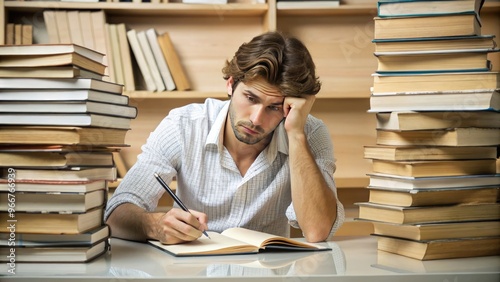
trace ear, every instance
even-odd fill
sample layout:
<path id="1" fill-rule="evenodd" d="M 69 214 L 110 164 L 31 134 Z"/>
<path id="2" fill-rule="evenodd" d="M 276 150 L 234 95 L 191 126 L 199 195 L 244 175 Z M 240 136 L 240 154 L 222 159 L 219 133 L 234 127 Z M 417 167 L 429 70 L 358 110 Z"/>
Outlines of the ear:
<path id="1" fill-rule="evenodd" d="M 232 76 L 230 76 L 226 81 L 226 87 L 228 96 L 231 96 L 233 92 L 232 86 L 234 82 L 234 80 Z"/>

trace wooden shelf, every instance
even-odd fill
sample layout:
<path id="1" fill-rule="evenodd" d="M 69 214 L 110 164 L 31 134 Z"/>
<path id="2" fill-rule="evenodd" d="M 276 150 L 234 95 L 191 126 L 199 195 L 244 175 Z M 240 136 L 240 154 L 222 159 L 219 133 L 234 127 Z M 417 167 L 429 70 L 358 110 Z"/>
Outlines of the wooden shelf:
<path id="1" fill-rule="evenodd" d="M 149 91 L 135 91 L 131 92 L 126 92 L 123 94 L 128 96 L 132 99 L 138 100 L 145 99 L 201 99 L 208 98 L 227 99 L 228 97 L 225 92 L 214 92 L 192 91 L 151 92 Z M 317 99 L 368 99 L 369 95 L 368 91 L 357 96 L 347 96 L 349 95 L 342 96 L 336 95 L 333 93 L 326 91 L 325 92 L 321 92 L 317 95 Z"/>
<path id="2" fill-rule="evenodd" d="M 342 5 L 338 7 L 328 8 L 305 8 L 301 9 L 291 8 L 283 8 L 277 9 L 277 16 L 319 16 L 342 15 L 367 15 L 371 14 L 375 15 L 377 11 L 376 3 L 373 5 Z"/>
<path id="3" fill-rule="evenodd" d="M 5 1 L 4 6 L 11 11 L 33 12 L 42 9 L 60 9 L 105 10 L 107 14 L 116 15 L 138 16 L 149 15 L 147 16 L 167 15 L 177 15 L 184 16 L 188 15 L 197 16 L 261 16 L 266 14 L 268 9 L 268 4 L 252 4 L 238 3 L 222 5 L 189 4 L 175 3 L 152 4 L 150 3 L 125 3 L 95 2 L 91 3 L 83 2 L 66 2 L 44 1 Z"/>
<path id="4" fill-rule="evenodd" d="M 211 97 L 212 98 L 223 99 L 227 98 L 227 94 L 223 92 L 209 92 L 211 93 L 196 91 L 181 91 L 161 92 L 139 91 L 132 92 L 125 92 L 124 95 L 126 95 L 133 99 L 139 100 L 142 99 L 202 99 Z"/>

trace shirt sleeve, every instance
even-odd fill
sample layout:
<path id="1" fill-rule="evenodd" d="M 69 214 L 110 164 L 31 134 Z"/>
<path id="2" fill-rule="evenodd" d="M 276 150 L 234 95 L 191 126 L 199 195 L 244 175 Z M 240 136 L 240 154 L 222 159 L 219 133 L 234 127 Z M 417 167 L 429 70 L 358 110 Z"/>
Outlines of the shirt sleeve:
<path id="1" fill-rule="evenodd" d="M 176 173 L 179 157 L 182 153 L 182 146 L 179 137 L 179 130 L 171 115 L 163 119 L 157 128 L 149 136 L 146 143 L 141 147 L 142 151 L 138 157 L 136 162 L 127 173 L 113 195 L 108 201 L 105 212 L 104 219 L 106 221 L 113 210 L 118 206 L 125 203 L 132 203 L 148 211 L 153 211 L 156 209 L 158 202 L 164 191 L 155 178 L 154 173 L 159 173 L 167 183 L 171 182 Z"/>
<path id="2" fill-rule="evenodd" d="M 310 122 L 306 126 L 306 130 L 308 138 L 308 142 L 312 153 L 319 168 L 327 184 L 334 193 L 336 198 L 337 210 L 337 216 L 329 235 L 332 236 L 344 222 L 345 216 L 344 208 L 342 204 L 338 199 L 336 185 L 334 179 L 334 174 L 336 167 L 332 142 L 327 127 L 320 121 L 316 119 L 316 127 L 314 122 Z M 286 214 L 290 225 L 295 228 L 300 228 L 296 216 L 292 203 L 287 209 Z M 312 118 L 313 121 L 316 118 Z"/>

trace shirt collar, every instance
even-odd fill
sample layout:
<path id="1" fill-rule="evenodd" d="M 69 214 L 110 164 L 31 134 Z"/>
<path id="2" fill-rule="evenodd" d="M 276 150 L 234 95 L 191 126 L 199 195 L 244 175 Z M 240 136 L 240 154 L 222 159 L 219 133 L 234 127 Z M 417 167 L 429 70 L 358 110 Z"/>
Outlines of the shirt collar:
<path id="1" fill-rule="evenodd" d="M 223 147 L 223 131 L 228 113 L 230 101 L 226 101 L 224 105 L 219 112 L 213 125 L 208 134 L 205 146 L 210 145 L 216 145 L 220 152 Z M 271 163 L 276 157 L 278 152 L 288 155 L 288 140 L 285 128 L 284 129 L 284 124 L 283 122 L 278 125 L 273 134 L 273 138 L 268 146 L 265 150 L 267 160 Z"/>

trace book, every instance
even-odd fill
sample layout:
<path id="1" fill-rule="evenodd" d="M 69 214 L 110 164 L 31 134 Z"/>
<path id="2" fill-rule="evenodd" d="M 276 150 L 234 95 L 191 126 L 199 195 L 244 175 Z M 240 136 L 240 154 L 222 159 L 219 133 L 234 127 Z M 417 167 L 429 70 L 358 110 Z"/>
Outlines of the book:
<path id="1" fill-rule="evenodd" d="M 50 234 L 80 234 L 96 228 L 103 225 L 103 207 L 99 207 L 82 213 L 37 213 L 17 212 L 15 213 L 16 233 L 27 233 Z M 11 219 L 8 212 L 0 212 L 0 233 L 9 233 L 8 227 Z"/>
<path id="2" fill-rule="evenodd" d="M 366 202 L 356 203 L 359 208 L 359 218 L 368 220 L 400 224 L 419 224 L 426 223 L 449 222 L 483 221 L 490 220 L 500 220 L 500 203 L 495 203 L 491 204 L 487 203 L 477 203 L 452 205 L 434 206 L 403 207 L 388 205 L 384 205 Z"/>
<path id="3" fill-rule="evenodd" d="M 124 83 L 126 91 L 135 91 L 135 80 L 132 62 L 129 44 L 128 42 L 126 25 L 123 23 L 120 24 L 117 24 L 117 30 L 118 40 L 121 57 L 121 61 L 123 68 Z"/>
<path id="4" fill-rule="evenodd" d="M 428 112 L 402 111 L 401 112 L 381 113 L 376 113 L 377 129 L 390 130 L 417 130 L 440 129 L 459 127 L 499 128 L 500 128 L 500 112 L 490 111 L 448 111 Z"/>
<path id="5" fill-rule="evenodd" d="M 468 222 L 431 223 L 427 224 L 395 224 L 380 222 L 372 222 L 374 227 L 374 234 L 413 240 L 426 240 L 449 239 L 469 238 L 478 237 L 496 237 L 500 236 L 500 221 L 472 221 Z"/>
<path id="6" fill-rule="evenodd" d="M 22 43 L 22 24 L 14 24 L 14 44 L 17 45 L 21 45 Z"/>
<path id="7" fill-rule="evenodd" d="M 168 32 L 164 32 L 157 37 L 158 42 L 160 46 L 162 52 L 167 62 L 167 64 L 174 80 L 175 85 L 177 90 L 182 91 L 191 89 L 190 83 L 184 69 L 182 65 L 179 57 L 175 48 Z"/>
<path id="8" fill-rule="evenodd" d="M 95 11 L 91 11 L 90 14 L 92 33 L 94 47 L 93 49 L 101 53 L 105 54 L 104 63 L 105 65 L 109 65 L 108 58 L 109 58 L 106 46 L 106 37 L 105 30 L 106 16 L 104 10 L 99 10 Z M 78 11 L 79 13 L 82 11 Z"/>
<path id="9" fill-rule="evenodd" d="M 435 93 L 405 94 L 373 95 L 370 96 L 370 112 L 382 112 L 405 111 L 480 111 L 489 110 L 500 111 L 500 91 L 498 90 L 473 91 L 469 92 Z"/>
<path id="10" fill-rule="evenodd" d="M 0 113 L 0 125 L 4 125 L 49 126 L 90 127 L 97 127 L 117 129 L 123 129 L 127 130 L 130 129 L 131 118 L 126 118 L 122 117 L 88 113 L 84 114 L 71 113 L 67 114 L 63 113 L 56 113 L 52 114 L 46 113 Z"/>
<path id="11" fill-rule="evenodd" d="M 158 63 L 155 58 L 152 50 L 144 30 L 136 33 L 139 44 L 151 74 L 156 86 L 156 91 L 160 92 L 166 90 L 166 87 L 163 81 L 158 65 Z"/>
<path id="12" fill-rule="evenodd" d="M 498 263 L 498 257 L 494 256 L 488 256 L 477 258 L 467 259 L 469 258 L 453 259 L 451 262 L 449 259 L 433 260 L 420 260 L 383 251 L 377 251 L 376 263 L 371 265 L 373 267 L 394 273 L 398 273 L 401 275 L 426 275 L 429 273 L 470 273 L 478 270 L 487 272 L 488 271 L 494 272 Z M 491 263 L 491 267 L 487 266 Z M 495 278 L 492 279 L 494 282 Z"/>
<path id="13" fill-rule="evenodd" d="M 427 38 L 403 38 L 381 39 L 377 39 L 371 40 L 375 47 L 375 52 L 405 52 L 428 51 L 462 50 L 469 50 L 494 49 L 498 46 L 495 40 L 495 35 L 473 35 L 471 36 L 437 37 Z"/>
<path id="14" fill-rule="evenodd" d="M 122 147 L 127 146 L 125 143 L 125 136 L 128 130 L 121 129 L 103 128 L 75 127 L 61 127 L 39 126 L 0 126 L 0 144 L 10 145 L 33 144 L 63 145 L 108 146 Z"/>
<path id="15" fill-rule="evenodd" d="M 134 28 L 127 31 L 127 37 L 133 54 L 136 61 L 145 83 L 146 89 L 149 91 L 156 91 L 157 87 L 143 52 L 141 46 L 137 37 L 137 32 Z"/>
<path id="16" fill-rule="evenodd" d="M 0 101 L 5 102 L 9 101 L 16 102 L 24 101 L 37 102 L 47 101 L 48 102 L 84 101 L 90 101 L 122 105 L 129 105 L 129 97 L 120 93 L 115 93 L 105 92 L 89 89 L 34 89 L 0 89 Z"/>
<path id="17" fill-rule="evenodd" d="M 107 65 L 106 72 L 107 78 L 106 76 L 106 81 L 116 82 L 116 76 L 114 68 L 114 56 L 111 41 L 111 36 L 110 32 L 109 25 L 108 23 L 105 23 L 103 28 L 104 30 L 104 36 L 105 36 L 104 40 L 106 47 L 106 61 Z"/>
<path id="18" fill-rule="evenodd" d="M 79 11 L 77 10 L 69 10 L 66 12 L 68 20 L 68 25 L 71 38 L 71 43 L 73 43 L 77 45 L 84 46 L 79 15 Z"/>
<path id="19" fill-rule="evenodd" d="M 423 1 L 407 0 L 378 0 L 377 13 L 379 17 L 393 17 L 404 16 L 408 17 L 417 16 L 440 15 L 462 13 L 479 14 L 479 13 L 484 2 L 484 0 L 460 0 L 456 1 L 440 0 Z"/>
<path id="20" fill-rule="evenodd" d="M 73 166 L 99 166 L 108 167 L 114 165 L 113 151 L 109 150 L 96 148 L 82 148 L 71 146 L 0 146 L 0 160 L 1 166 L 8 167 L 46 167 L 63 168 Z"/>
<path id="21" fill-rule="evenodd" d="M 44 10 L 43 13 L 43 17 L 46 28 L 46 29 L 48 35 L 48 39 L 50 44 L 56 44 L 60 43 L 56 19 L 55 11 L 53 10 Z"/>
<path id="22" fill-rule="evenodd" d="M 315 9 L 322 8 L 332 8 L 337 7 L 341 4 L 339 0 L 278 0 L 276 4 L 277 9 L 305 9 L 310 8 L 308 9 L 315 8 Z"/>
<path id="23" fill-rule="evenodd" d="M 4 90 L 7 89 L 49 89 L 53 90 L 60 89 L 88 89 L 112 93 L 121 94 L 123 93 L 123 85 L 101 80 L 82 78 L 55 78 L 51 79 L 43 78 L 0 78 L 0 89 Z"/>
<path id="24" fill-rule="evenodd" d="M 30 180 L 26 181 L 16 181 L 15 186 L 15 192 L 37 192 L 42 191 L 56 193 L 63 193 L 67 192 L 72 193 L 85 193 L 108 188 L 105 180 L 85 181 L 52 181 Z M 4 192 L 12 190 L 7 179 L 0 179 L 0 191 Z"/>
<path id="25" fill-rule="evenodd" d="M 498 72 L 493 71 L 489 72 L 478 72 L 444 73 L 418 73 L 380 74 L 378 73 L 372 74 L 373 80 L 372 94 L 402 93 L 441 92 L 480 90 L 491 90 L 500 88 L 500 76 Z"/>
<path id="26" fill-rule="evenodd" d="M 496 203 L 500 198 L 500 188 L 491 186 L 485 187 L 455 188 L 445 189 L 426 189 L 422 190 L 418 189 L 403 189 L 399 188 L 393 189 L 389 188 L 368 186 L 369 192 L 369 202 L 377 204 L 400 206 L 406 207 L 415 206 L 449 205 L 454 204 L 477 203 Z"/>
<path id="27" fill-rule="evenodd" d="M 471 257 L 487 256 L 500 255 L 500 237 L 461 238 L 457 239 L 448 239 L 421 241 L 415 241 L 390 237 L 377 236 L 377 249 L 379 250 L 397 254 L 421 260 L 445 259 Z"/>
<path id="28" fill-rule="evenodd" d="M 91 246 L 98 242 L 99 242 L 110 237 L 110 229 L 108 225 L 103 225 L 83 233 L 73 234 L 47 234 L 25 233 L 16 233 L 15 244 L 19 247 L 32 247 L 55 246 L 61 247 L 66 246 L 72 247 L 77 246 Z M 4 246 L 8 245 L 10 233 L 0 233 L 0 246 Z"/>
<path id="29" fill-rule="evenodd" d="M 58 32 L 59 38 L 59 43 L 63 43 L 63 44 L 72 42 L 69 26 L 69 21 L 67 15 L 67 11 L 65 10 L 54 10 L 55 14 L 56 24 Z"/>
<path id="30" fill-rule="evenodd" d="M 497 48 L 494 50 L 457 50 L 435 51 L 398 52 L 378 52 L 374 53 L 378 62 L 377 73 L 423 72 L 449 72 L 472 71 L 489 71 L 491 68 L 491 63 L 488 59 L 488 52 L 498 52 Z"/>
<path id="31" fill-rule="evenodd" d="M 28 55 L 30 56 L 21 55 L 17 56 L 13 55 L 1 56 L 0 67 L 35 67 L 52 66 L 71 65 L 79 67 L 99 74 L 104 75 L 106 66 L 102 63 L 91 60 L 76 53 L 66 53 L 64 54 L 42 55 Z"/>
<path id="32" fill-rule="evenodd" d="M 16 247 L 16 262 L 32 262 L 43 263 L 52 262 L 50 263 L 59 262 L 72 262 L 74 263 L 79 262 L 81 263 L 90 261 L 106 253 L 110 248 L 107 240 L 103 240 L 91 246 L 81 246 L 63 247 L 49 246 L 27 247 Z M 0 246 L 0 253 L 2 257 L 1 261 L 8 261 L 9 251 L 10 247 Z"/>
<path id="33" fill-rule="evenodd" d="M 81 26 L 82 38 L 83 38 L 84 46 L 90 49 L 94 49 L 96 48 L 94 40 L 93 31 L 93 26 L 91 13 L 93 12 L 86 10 L 80 10 L 78 14 Z"/>
<path id="34" fill-rule="evenodd" d="M 36 56 L 51 55 L 70 54 L 74 53 L 91 60 L 100 63 L 104 63 L 104 54 L 97 51 L 77 44 L 71 43 L 64 44 L 45 44 L 23 45 L 0 45 L 0 56 Z"/>
<path id="35" fill-rule="evenodd" d="M 470 187 L 497 186 L 497 188 L 500 184 L 500 174 L 480 175 L 443 176 L 425 177 L 417 177 L 401 176 L 377 173 L 369 173 L 369 187 L 382 187 L 398 189 L 432 189 L 447 188 Z"/>
<path id="36" fill-rule="evenodd" d="M 487 146 L 498 145 L 500 141 L 500 128 L 476 128 L 470 127 L 468 128 L 454 128 L 443 130 L 427 130 L 405 131 L 400 131 L 376 130 L 376 143 L 379 145 L 403 145 L 401 146 L 416 145 L 443 146 Z"/>
<path id="37" fill-rule="evenodd" d="M 109 29 L 108 31 L 110 36 L 110 43 L 112 51 L 110 56 L 114 56 L 112 60 L 114 65 L 114 82 L 124 85 L 125 83 L 124 70 L 122 62 L 122 58 L 119 39 L 118 36 L 117 24 L 107 24 L 105 27 Z"/>
<path id="38" fill-rule="evenodd" d="M 153 56 L 156 63 L 166 90 L 171 91 L 177 89 L 170 69 L 164 56 L 159 43 L 158 38 L 158 34 L 154 28 L 150 28 L 144 31 L 144 35 L 143 36 L 141 31 L 138 35 L 139 39 L 144 39 L 145 36 L 148 42 Z"/>
<path id="39" fill-rule="evenodd" d="M 88 78 L 92 79 L 103 80 L 105 76 L 101 74 L 96 73 L 70 65 L 69 66 L 41 67 L 25 68 L 27 67 L 0 67 L 0 77 L 7 78 Z"/>
<path id="40" fill-rule="evenodd" d="M 104 205 L 106 197 L 107 191 L 103 190 L 97 190 L 92 192 L 82 193 L 54 193 L 41 191 L 37 192 L 20 192 L 16 191 L 15 196 L 15 212 L 59 212 L 66 213 L 83 212 Z M 0 211 L 8 211 L 9 193 L 0 193 Z"/>
<path id="41" fill-rule="evenodd" d="M 422 177 L 454 176 L 465 175 L 496 174 L 496 159 L 466 160 L 441 160 L 419 161 L 391 161 L 372 159 L 372 172 L 379 173 L 403 176 Z"/>
<path id="42" fill-rule="evenodd" d="M 497 155 L 496 146 L 471 146 L 465 147 L 429 146 L 414 146 L 368 145 L 364 147 L 364 158 L 371 159 L 377 159 L 395 161 L 435 160 L 457 160 L 480 159 L 495 159 Z"/>
<path id="43" fill-rule="evenodd" d="M 137 107 L 126 105 L 119 105 L 115 104 L 90 101 L 39 101 L 41 102 L 33 101 L 5 101 L 0 104 L 0 115 L 3 113 L 32 113 L 30 114 L 39 113 L 62 113 L 66 114 L 75 113 L 90 113 L 110 116 L 131 118 L 135 118 L 137 115 Z"/>
<path id="44" fill-rule="evenodd" d="M 115 167 L 73 167 L 65 169 L 42 169 L 20 168 L 16 168 L 16 181 L 31 180 L 43 181 L 43 180 L 56 182 L 59 181 L 78 181 L 82 182 L 86 181 L 105 180 L 112 181 L 116 180 L 116 171 Z M 6 178 L 8 174 L 8 169 L 2 167 L 2 178 Z"/>
<path id="45" fill-rule="evenodd" d="M 21 24 L 22 33 L 21 38 L 21 45 L 29 45 L 33 44 L 33 25 L 29 24 Z"/>
<path id="46" fill-rule="evenodd" d="M 256 253 L 260 251 L 269 250 L 307 251 L 315 251 L 330 250 L 330 248 L 319 244 L 315 244 L 304 242 L 289 238 L 274 235 L 257 231 L 237 227 L 228 229 L 220 233 L 212 232 L 208 231 L 210 238 L 202 237 L 195 241 L 183 244 L 169 245 L 165 245 L 157 241 L 147 241 L 153 246 L 174 256 L 192 256 L 215 255 L 243 254 Z"/>
<path id="47" fill-rule="evenodd" d="M 409 17 L 374 17 L 374 39 L 407 38 L 420 38 L 435 37 L 458 36 L 462 36 L 481 35 L 481 24 L 478 15 L 474 14 L 453 14 L 455 15 L 435 16 Z"/>
<path id="48" fill-rule="evenodd" d="M 14 45 L 15 43 L 15 28 L 14 23 L 6 23 L 5 38 L 5 44 L 8 45 Z"/>

